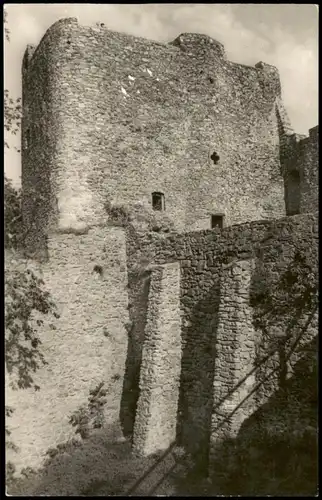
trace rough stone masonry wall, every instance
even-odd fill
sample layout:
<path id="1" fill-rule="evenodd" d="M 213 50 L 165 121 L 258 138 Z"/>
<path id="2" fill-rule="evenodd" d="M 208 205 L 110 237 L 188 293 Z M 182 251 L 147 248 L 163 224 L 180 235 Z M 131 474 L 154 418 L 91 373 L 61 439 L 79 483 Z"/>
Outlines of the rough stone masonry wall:
<path id="1" fill-rule="evenodd" d="M 58 124 L 54 120 L 55 112 L 52 105 L 52 87 L 54 83 L 49 72 L 51 58 L 50 53 L 46 54 L 42 51 L 38 51 L 38 63 L 30 69 L 29 65 L 34 51 L 33 46 L 28 46 L 23 59 L 22 68 L 22 104 L 23 108 L 21 140 L 22 178 L 23 193 L 22 198 L 22 211 L 25 235 L 26 251 L 32 255 L 36 248 L 42 258 L 46 258 L 48 217 L 55 208 L 52 204 L 54 200 L 51 194 L 51 186 L 53 182 L 55 150 L 55 140 Z"/>
<path id="2" fill-rule="evenodd" d="M 318 127 L 311 129 L 309 137 L 298 134 L 287 135 L 283 141 L 284 145 L 281 154 L 281 164 L 284 172 L 285 180 L 285 191 L 286 211 L 288 215 L 293 215 L 299 213 L 304 213 L 316 211 L 318 207 Z"/>
<path id="3" fill-rule="evenodd" d="M 251 376 L 230 401 L 235 403 L 249 390 L 254 381 L 262 386 L 252 401 L 253 411 L 270 397 L 278 385 L 278 376 L 275 370 L 276 360 L 270 360 L 254 373 L 254 358 L 262 357 L 270 348 L 262 337 L 261 331 L 254 332 L 252 321 L 253 310 L 249 307 L 251 295 L 258 285 L 266 287 L 268 293 L 272 289 L 297 252 L 306 257 L 313 267 L 313 272 L 317 274 L 318 223 L 316 214 L 306 214 L 265 222 L 256 222 L 230 227 L 220 231 L 203 231 L 165 238 L 150 234 L 137 241 L 128 241 L 128 263 L 130 267 L 146 253 L 153 264 L 163 264 L 176 261 L 180 262 L 181 271 L 182 359 L 178 419 L 178 440 L 190 451 L 202 460 L 208 460 L 208 451 L 212 457 L 221 438 L 218 428 L 219 413 L 227 414 L 227 402 L 221 407 L 216 404 L 216 413 L 214 405 L 220 395 L 229 397 L 229 388 L 247 373 Z M 235 435 L 242 420 L 251 410 L 246 400 L 245 406 L 230 421 L 226 431 Z M 311 328 L 303 337 L 302 342 L 306 342 L 317 333 L 316 317 Z M 268 371 L 269 381 L 262 383 Z M 132 318 L 135 322 L 135 311 L 131 311 Z"/>
<path id="4" fill-rule="evenodd" d="M 92 228 L 86 235 L 62 234 L 49 239 L 49 261 L 41 265 L 42 277 L 56 304 L 61 315 L 60 320 L 54 320 L 57 331 L 45 330 L 40 332 L 43 353 L 48 364 L 35 373 L 35 381 L 40 387 L 40 391 L 26 390 L 12 391 L 9 386 L 10 379 L 7 375 L 6 403 L 15 409 L 12 417 L 8 418 L 6 423 L 12 431 L 13 442 L 20 448 L 19 453 L 13 453 L 8 458 L 19 468 L 28 466 L 37 467 L 41 464 L 47 450 L 75 435 L 75 430 L 68 422 L 70 414 L 87 402 L 90 389 L 100 382 L 105 382 L 107 390 L 107 403 L 104 408 L 107 422 L 118 421 L 126 353 L 127 338 L 125 324 L 128 320 L 127 301 L 127 278 L 125 238 L 122 228 Z M 94 271 L 94 266 L 102 266 L 102 275 Z"/>
<path id="5" fill-rule="evenodd" d="M 25 203 L 25 222 L 30 226 L 36 206 L 38 224 L 34 236 L 58 225 L 62 229 L 72 226 L 81 229 L 99 222 L 104 215 L 104 205 L 107 200 L 117 203 L 137 201 L 150 205 L 152 191 L 164 192 L 167 212 L 179 231 L 210 227 L 210 214 L 224 213 L 226 225 L 281 216 L 285 213 L 283 197 L 283 179 L 280 172 L 279 142 L 275 103 L 281 91 L 279 77 L 276 68 L 263 64 L 250 67 L 226 61 L 222 45 L 204 35 L 184 34 L 174 44 L 163 44 L 109 31 L 105 29 L 80 26 L 75 19 L 64 19 L 54 24 L 46 33 L 36 49 L 24 57 L 28 64 L 23 71 L 24 103 L 23 138 L 30 124 L 35 127 L 23 157 L 23 185 L 27 187 L 26 197 L 36 183 L 39 196 L 45 196 L 45 203 Z M 215 151 L 221 159 L 215 166 L 209 156 Z"/>
<path id="6" fill-rule="evenodd" d="M 318 196 L 319 174 L 318 169 L 319 147 L 319 127 L 317 126 L 309 130 L 309 137 L 299 134 L 295 134 L 285 119 L 285 111 L 281 102 L 277 101 L 277 117 L 279 126 L 280 144 L 280 154 L 281 166 L 285 182 L 285 202 L 287 215 L 292 215 L 300 213 L 308 213 L 318 211 Z"/>
<path id="7" fill-rule="evenodd" d="M 140 374 L 140 392 L 137 409 L 137 416 L 135 423 L 133 441 L 135 450 L 141 454 L 146 455 L 166 449 L 176 440 L 177 412 L 181 366 L 181 328 L 180 305 L 180 266 L 177 262 L 153 269 L 150 286 L 145 335 Z"/>
<path id="8" fill-rule="evenodd" d="M 254 269 L 254 258 L 230 263 L 223 266 L 221 273 L 220 302 L 218 314 L 219 318 L 216 339 L 215 368 L 213 394 L 212 437 L 216 437 L 216 446 L 226 438 L 237 434 L 242 423 L 254 410 L 254 397 L 251 393 L 255 386 L 255 374 L 253 370 L 256 355 L 255 351 L 256 339 L 256 334 L 253 324 L 253 314 L 249 302 L 249 293 L 252 276 Z"/>
<path id="9" fill-rule="evenodd" d="M 300 158 L 302 179 L 301 182 L 301 190 L 300 213 L 312 212 L 318 209 L 319 197 L 319 160 L 319 127 L 317 126 L 309 130 L 309 137 L 300 143 Z"/>

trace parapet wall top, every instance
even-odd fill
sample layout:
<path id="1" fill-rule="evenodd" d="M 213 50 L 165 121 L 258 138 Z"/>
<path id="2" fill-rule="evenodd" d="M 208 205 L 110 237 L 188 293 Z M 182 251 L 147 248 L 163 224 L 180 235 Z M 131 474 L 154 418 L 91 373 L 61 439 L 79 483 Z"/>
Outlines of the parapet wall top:
<path id="1" fill-rule="evenodd" d="M 199 47 L 203 49 L 207 47 L 213 51 L 219 56 L 225 58 L 225 50 L 223 45 L 219 42 L 213 39 L 207 35 L 196 33 L 182 33 L 169 44 L 177 46 L 183 50 L 187 49 L 190 47 L 199 48 Z"/>
<path id="2" fill-rule="evenodd" d="M 27 70 L 29 63 L 31 60 L 35 52 L 37 47 L 33 45 L 29 44 L 28 44 L 25 51 L 23 58 L 22 65 L 23 71 L 26 70 Z"/>
<path id="3" fill-rule="evenodd" d="M 263 70 L 267 72 L 268 73 L 279 75 L 279 72 L 276 66 L 268 64 L 264 62 L 261 61 L 256 64 L 255 63 L 255 68 Z"/>
<path id="4" fill-rule="evenodd" d="M 312 138 L 313 139 L 318 138 L 319 132 L 319 125 L 317 125 L 314 127 L 309 129 L 309 134 L 310 138 Z"/>

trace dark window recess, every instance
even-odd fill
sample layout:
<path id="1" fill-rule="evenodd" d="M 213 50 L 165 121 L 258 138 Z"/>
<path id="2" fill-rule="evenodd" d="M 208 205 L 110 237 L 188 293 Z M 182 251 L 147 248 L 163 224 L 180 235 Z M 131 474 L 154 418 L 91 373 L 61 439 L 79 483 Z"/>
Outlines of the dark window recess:
<path id="1" fill-rule="evenodd" d="M 224 215 L 216 214 L 218 215 L 212 215 L 211 218 L 211 228 L 217 228 L 222 229 L 223 227 Z"/>
<path id="2" fill-rule="evenodd" d="M 95 265 L 93 269 L 93 272 L 99 274 L 101 277 L 103 274 L 103 270 L 102 266 L 98 265 Z"/>
<path id="3" fill-rule="evenodd" d="M 30 132 L 30 128 L 26 129 L 25 135 L 25 139 L 24 143 L 25 143 L 24 145 L 26 149 L 30 147 L 30 134 L 31 136 Z"/>
<path id="4" fill-rule="evenodd" d="M 152 206 L 154 210 L 161 211 L 165 210 L 165 205 L 164 194 L 159 192 L 155 192 L 153 193 L 152 194 Z"/>
<path id="5" fill-rule="evenodd" d="M 214 164 L 217 165 L 220 159 L 219 155 L 215 152 L 214 151 L 210 157 Z"/>

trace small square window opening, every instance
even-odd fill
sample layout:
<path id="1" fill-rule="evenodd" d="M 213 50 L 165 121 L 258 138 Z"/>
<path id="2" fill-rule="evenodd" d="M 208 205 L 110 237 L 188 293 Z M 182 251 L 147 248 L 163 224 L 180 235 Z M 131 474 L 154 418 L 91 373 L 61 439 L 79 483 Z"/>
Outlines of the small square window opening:
<path id="1" fill-rule="evenodd" d="M 217 228 L 222 229 L 223 227 L 224 219 L 224 215 L 220 214 L 214 214 L 216 215 L 211 215 L 211 228 Z"/>
<path id="2" fill-rule="evenodd" d="M 153 210 L 160 211 L 166 210 L 165 209 L 165 205 L 164 194 L 159 192 L 153 192 L 152 195 L 152 204 Z"/>

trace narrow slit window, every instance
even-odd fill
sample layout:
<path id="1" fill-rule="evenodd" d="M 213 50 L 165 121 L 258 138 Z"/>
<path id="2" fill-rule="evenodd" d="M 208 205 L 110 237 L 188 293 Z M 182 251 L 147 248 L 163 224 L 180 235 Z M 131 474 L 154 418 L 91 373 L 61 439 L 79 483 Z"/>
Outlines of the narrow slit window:
<path id="1" fill-rule="evenodd" d="M 224 224 L 224 215 L 222 214 L 213 214 L 215 215 L 211 215 L 211 227 L 212 229 L 217 228 L 222 229 Z"/>
<path id="2" fill-rule="evenodd" d="M 153 192 L 152 195 L 152 204 L 153 210 L 160 211 L 166 210 L 165 209 L 165 205 L 164 194 L 160 192 Z"/>
<path id="3" fill-rule="evenodd" d="M 30 146 L 30 130 L 31 129 L 27 128 L 25 133 L 25 137 L 24 144 L 25 149 L 28 149 Z"/>

